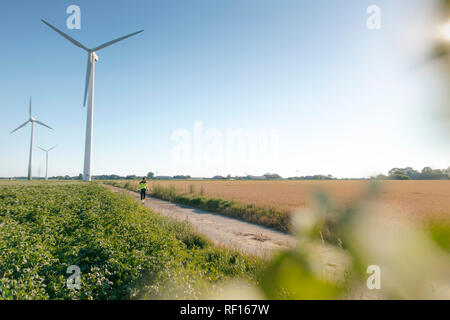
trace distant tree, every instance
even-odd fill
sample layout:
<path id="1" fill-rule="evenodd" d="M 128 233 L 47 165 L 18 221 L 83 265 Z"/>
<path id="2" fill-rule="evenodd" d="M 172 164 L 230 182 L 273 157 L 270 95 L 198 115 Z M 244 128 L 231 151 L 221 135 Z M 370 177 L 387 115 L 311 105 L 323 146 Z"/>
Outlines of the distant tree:
<path id="1" fill-rule="evenodd" d="M 92 177 L 92 179 L 99 180 L 122 180 L 127 178 L 118 175 L 112 174 L 110 175 L 97 175 Z"/>
<path id="2" fill-rule="evenodd" d="M 396 180 L 408 180 L 412 179 L 408 176 L 404 174 L 396 173 L 397 174 L 393 174 L 389 176 L 391 179 Z"/>
<path id="3" fill-rule="evenodd" d="M 263 175 L 265 176 L 264 177 L 269 180 L 278 180 L 283 178 L 280 175 L 276 174 L 267 173 Z"/>
<path id="4" fill-rule="evenodd" d="M 430 167 L 427 167 L 423 168 L 421 173 L 422 179 L 432 179 L 433 177 L 433 169 Z"/>
<path id="5" fill-rule="evenodd" d="M 191 179 L 191 176 L 187 175 L 177 175 L 173 177 L 173 179 L 180 180 L 184 180 Z"/>
<path id="6" fill-rule="evenodd" d="M 423 168 L 421 172 L 417 171 L 410 167 L 405 168 L 394 168 L 389 171 L 388 179 L 404 179 L 404 176 L 406 176 L 413 180 L 447 180 L 450 178 L 449 173 L 449 169 L 432 169 L 431 167 L 427 167 Z"/>
<path id="7" fill-rule="evenodd" d="M 445 179 L 446 177 L 446 175 L 444 171 L 439 169 L 434 169 L 432 172 L 432 177 L 434 180 L 438 180 Z"/>
<path id="8" fill-rule="evenodd" d="M 394 168 L 389 171 L 389 177 L 392 179 L 397 179 L 398 181 L 399 176 L 407 176 L 411 179 L 420 179 L 421 177 L 421 173 L 417 171 L 410 167 L 405 167 L 407 168 Z"/>
<path id="9" fill-rule="evenodd" d="M 394 176 L 392 175 L 400 174 L 404 175 L 405 174 L 403 169 L 399 168 L 394 168 L 392 169 L 388 172 L 389 176 Z"/>
<path id="10" fill-rule="evenodd" d="M 149 179 L 153 179 L 154 177 L 154 173 L 152 172 L 148 172 L 147 177 Z"/>
<path id="11" fill-rule="evenodd" d="M 420 172 L 417 171 L 410 167 L 406 167 L 408 168 L 403 169 L 403 173 L 412 179 L 420 179 Z"/>

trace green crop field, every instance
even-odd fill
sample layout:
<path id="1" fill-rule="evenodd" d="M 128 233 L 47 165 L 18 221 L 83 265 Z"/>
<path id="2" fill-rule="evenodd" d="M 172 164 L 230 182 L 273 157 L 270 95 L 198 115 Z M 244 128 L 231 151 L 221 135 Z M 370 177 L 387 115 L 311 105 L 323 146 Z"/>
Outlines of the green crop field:
<path id="1" fill-rule="evenodd" d="M 221 281 L 238 276 L 256 284 L 262 264 L 259 260 L 229 251 L 212 247 L 207 240 L 193 232 L 187 224 L 171 221 L 154 213 L 124 195 L 115 194 L 98 185 L 61 182 L 32 182 L 0 182 L 0 299 L 125 299 L 148 298 L 198 298 L 202 293 L 215 290 Z M 68 266 L 79 266 L 81 273 L 81 290 L 67 288 Z"/>

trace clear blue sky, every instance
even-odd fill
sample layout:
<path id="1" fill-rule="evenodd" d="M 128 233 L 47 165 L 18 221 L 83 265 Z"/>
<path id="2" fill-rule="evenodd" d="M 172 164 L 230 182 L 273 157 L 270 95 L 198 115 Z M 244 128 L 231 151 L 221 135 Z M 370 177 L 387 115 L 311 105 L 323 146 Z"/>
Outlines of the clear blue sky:
<path id="1" fill-rule="evenodd" d="M 98 52 L 100 60 L 96 67 L 93 174 L 145 174 L 150 170 L 161 175 L 189 174 L 193 176 L 211 176 L 215 174 L 261 174 L 272 171 L 286 176 L 324 173 L 342 177 L 365 176 L 399 166 L 411 166 L 420 169 L 427 165 L 442 168 L 450 166 L 450 148 L 437 120 L 434 95 L 438 86 L 433 70 L 420 64 L 435 28 L 432 1 L 410 0 L 393 1 L 381 0 L 319 0 L 311 1 L 289 0 L 216 0 L 64 1 L 0 1 L 0 38 L 2 42 L 0 84 L 0 176 L 26 176 L 30 127 L 10 136 L 9 132 L 26 120 L 29 95 L 33 97 L 35 117 L 54 127 L 54 132 L 38 126 L 36 133 L 36 145 L 47 147 L 59 145 L 50 156 L 50 175 L 75 175 L 82 172 L 85 134 L 86 110 L 82 106 L 87 55 L 40 22 L 42 17 L 90 48 L 118 37 L 142 29 L 146 32 Z M 275 129 L 280 133 L 277 159 L 263 157 L 252 163 L 174 163 L 171 153 L 177 144 L 170 138 L 176 129 L 193 130 L 195 120 L 202 121 L 204 129 L 215 129 L 223 133 L 228 129 Z M 382 8 L 382 30 L 371 31 L 366 28 L 366 8 L 373 3 Z M 66 8 L 73 3 L 81 7 L 81 30 L 68 30 Z M 35 148 L 33 175 L 44 174 L 44 153 Z"/>

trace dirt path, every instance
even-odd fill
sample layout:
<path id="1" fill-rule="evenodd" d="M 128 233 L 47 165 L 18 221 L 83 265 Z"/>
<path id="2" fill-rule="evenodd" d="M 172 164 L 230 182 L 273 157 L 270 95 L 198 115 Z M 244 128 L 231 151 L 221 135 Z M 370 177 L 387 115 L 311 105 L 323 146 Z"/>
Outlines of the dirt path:
<path id="1" fill-rule="evenodd" d="M 147 198 L 145 205 L 156 213 L 181 221 L 185 221 L 191 224 L 197 232 L 205 236 L 209 239 L 217 246 L 235 249 L 245 253 L 267 258 L 271 256 L 278 251 L 289 248 L 293 248 L 299 243 L 294 236 L 258 225 L 210 212 L 154 198 Z M 349 257 L 342 251 L 332 247 L 319 245 L 317 246 L 310 246 L 309 250 L 313 255 L 315 268 L 331 281 L 344 281 L 345 273 L 349 263 Z M 102 185 L 114 192 L 120 192 L 128 195 L 139 201 L 139 195 L 135 192 L 108 185 Z M 371 295 L 363 291 L 358 293 L 357 299 L 371 297 Z"/>
<path id="2" fill-rule="evenodd" d="M 147 198 L 144 204 L 155 212 L 180 221 L 185 221 L 191 224 L 197 232 L 205 236 L 209 239 L 217 246 L 225 247 L 235 249 L 244 253 L 256 255 L 263 257 L 269 257 L 278 251 L 289 248 L 294 248 L 298 243 L 296 237 L 269 228 L 210 212 L 153 198 Z M 332 280 L 337 280 L 341 279 L 348 264 L 348 257 L 340 250 L 333 248 L 324 246 L 310 247 L 316 262 L 316 266 L 321 269 L 324 274 Z M 103 185 L 107 188 L 115 192 L 120 192 L 129 195 L 139 201 L 139 195 L 131 191 L 107 185 Z"/>
<path id="3" fill-rule="evenodd" d="M 295 247 L 297 241 L 295 237 L 258 225 L 198 209 L 153 198 L 147 198 L 144 205 L 154 211 L 168 217 L 181 221 L 187 221 L 201 234 L 202 234 L 212 241 L 215 245 L 229 248 L 233 248 L 246 253 L 262 256 L 266 256 L 279 250 Z M 121 192 L 129 195 L 139 201 L 139 196 L 137 193 L 108 185 L 103 186 L 115 192 Z"/>

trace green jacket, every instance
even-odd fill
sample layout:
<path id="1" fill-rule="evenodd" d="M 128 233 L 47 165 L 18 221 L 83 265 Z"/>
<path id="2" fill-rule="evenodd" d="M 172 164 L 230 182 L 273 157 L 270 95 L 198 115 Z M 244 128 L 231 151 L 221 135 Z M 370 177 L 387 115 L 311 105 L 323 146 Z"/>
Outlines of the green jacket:
<path id="1" fill-rule="evenodd" d="M 142 182 L 142 180 L 139 184 L 139 190 L 146 189 L 144 190 L 148 190 L 148 184 L 146 182 Z"/>

